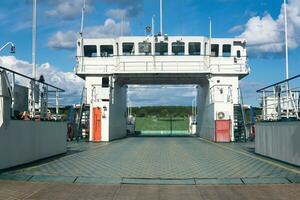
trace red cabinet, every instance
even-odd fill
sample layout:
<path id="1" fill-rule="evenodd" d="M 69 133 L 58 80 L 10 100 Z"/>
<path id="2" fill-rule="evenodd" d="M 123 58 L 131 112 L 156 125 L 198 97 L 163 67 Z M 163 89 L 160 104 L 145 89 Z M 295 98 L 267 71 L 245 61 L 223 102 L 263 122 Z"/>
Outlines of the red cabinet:
<path id="1" fill-rule="evenodd" d="M 92 134 L 93 132 L 92 138 L 93 142 L 100 142 L 101 140 L 101 123 L 102 115 L 101 108 L 93 108 L 93 129 Z"/>
<path id="2" fill-rule="evenodd" d="M 231 132 L 231 120 L 216 120 L 215 123 L 215 142 L 230 142 L 231 140 L 230 134 Z"/>

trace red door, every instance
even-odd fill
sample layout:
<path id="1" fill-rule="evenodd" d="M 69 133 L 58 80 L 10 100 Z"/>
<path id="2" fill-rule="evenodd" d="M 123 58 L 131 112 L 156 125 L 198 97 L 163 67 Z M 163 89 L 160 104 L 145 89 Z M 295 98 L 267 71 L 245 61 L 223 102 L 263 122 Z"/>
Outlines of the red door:
<path id="1" fill-rule="evenodd" d="M 101 140 L 101 118 L 102 120 L 101 108 L 93 108 L 93 129 L 92 134 L 93 132 L 93 137 L 92 137 L 94 142 L 100 142 Z"/>
<path id="2" fill-rule="evenodd" d="M 215 123 L 215 142 L 230 142 L 231 140 L 230 136 L 231 128 L 231 120 L 216 120 Z"/>

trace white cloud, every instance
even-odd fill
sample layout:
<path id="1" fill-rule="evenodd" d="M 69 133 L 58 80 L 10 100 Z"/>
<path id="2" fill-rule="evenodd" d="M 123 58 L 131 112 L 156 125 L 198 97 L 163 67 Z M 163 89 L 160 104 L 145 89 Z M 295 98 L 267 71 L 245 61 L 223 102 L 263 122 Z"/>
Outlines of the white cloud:
<path id="1" fill-rule="evenodd" d="M 141 12 L 143 8 L 142 8 L 141 4 L 135 4 L 137 5 L 132 5 L 128 6 L 125 8 L 123 8 L 111 9 L 106 12 L 106 15 L 110 18 L 118 20 L 125 20 L 130 18 L 137 17 Z"/>
<path id="2" fill-rule="evenodd" d="M 247 23 L 243 27 L 243 31 L 238 37 L 246 38 L 248 42 L 250 53 L 270 54 L 275 53 L 279 53 L 283 52 L 285 46 L 284 39 L 284 9 L 283 5 L 282 5 L 280 14 L 274 19 L 269 13 L 265 13 L 264 17 L 257 16 L 250 18 Z M 288 12 L 288 18 L 289 48 L 293 49 L 298 47 L 300 40 L 299 34 L 300 34 L 300 0 L 290 0 L 287 6 Z M 241 26 L 236 26 L 231 29 L 231 31 L 240 31 Z"/>
<path id="3" fill-rule="evenodd" d="M 46 11 L 46 15 L 52 17 L 59 17 L 64 19 L 69 20 L 73 19 L 79 16 L 80 16 L 82 8 L 83 8 L 83 0 L 49 0 L 49 3 L 54 7 L 51 9 Z M 86 2 L 87 10 L 90 10 L 90 2 L 92 1 L 87 0 Z"/>
<path id="4" fill-rule="evenodd" d="M 126 9 L 111 9 L 107 11 L 106 14 L 108 17 L 119 20 L 123 20 L 126 19 L 128 14 L 128 10 Z"/>
<path id="5" fill-rule="evenodd" d="M 84 30 L 84 38 L 91 38 L 112 37 L 120 36 L 122 28 L 123 35 L 129 35 L 131 31 L 130 28 L 130 22 L 126 21 L 122 23 L 120 22 L 118 23 L 112 19 L 111 20 L 110 18 L 105 21 L 103 25 L 94 26 L 86 27 Z M 63 32 L 59 31 L 49 38 L 47 45 L 48 47 L 56 49 L 72 49 L 76 47 L 76 40 L 78 35 L 75 31 L 71 31 Z"/>
<path id="6" fill-rule="evenodd" d="M 47 83 L 49 83 L 53 85 L 61 88 L 65 90 L 66 92 L 62 94 L 64 104 L 74 103 L 78 103 L 80 98 L 81 92 L 81 87 L 82 89 L 84 84 L 83 80 L 78 77 L 72 72 L 65 72 L 58 69 L 48 63 L 45 63 L 37 66 L 37 77 L 43 75 Z M 26 61 L 20 60 L 13 56 L 4 56 L 0 58 L 0 66 L 5 67 L 26 75 L 31 76 L 32 64 Z M 23 85 L 28 86 L 28 81 L 23 79 L 18 78 L 17 80 Z"/>
<path id="7" fill-rule="evenodd" d="M 77 33 L 73 31 L 69 31 L 64 33 L 60 31 L 59 31 L 53 35 L 53 36 L 49 38 L 47 45 L 48 47 L 56 49 L 70 49 L 75 48 L 76 44 L 77 37 Z"/>
<path id="8" fill-rule="evenodd" d="M 196 97 L 197 93 L 195 86 L 191 85 L 183 86 L 169 85 L 165 87 L 164 85 L 141 86 L 137 85 L 131 85 L 128 89 L 128 103 L 132 106 L 153 106 L 166 105 L 164 106 L 173 105 L 191 105 L 194 98 Z"/>

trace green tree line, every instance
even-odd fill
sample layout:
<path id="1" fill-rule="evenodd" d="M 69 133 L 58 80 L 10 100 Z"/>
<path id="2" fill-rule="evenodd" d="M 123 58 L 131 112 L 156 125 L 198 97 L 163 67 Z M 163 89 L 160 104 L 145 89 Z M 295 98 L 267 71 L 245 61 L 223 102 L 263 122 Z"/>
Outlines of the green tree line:
<path id="1" fill-rule="evenodd" d="M 154 116 L 159 117 L 181 117 L 179 118 L 186 117 L 192 115 L 192 107 L 190 106 L 148 106 L 144 107 L 133 107 L 132 110 L 132 114 L 137 117 L 150 117 Z"/>

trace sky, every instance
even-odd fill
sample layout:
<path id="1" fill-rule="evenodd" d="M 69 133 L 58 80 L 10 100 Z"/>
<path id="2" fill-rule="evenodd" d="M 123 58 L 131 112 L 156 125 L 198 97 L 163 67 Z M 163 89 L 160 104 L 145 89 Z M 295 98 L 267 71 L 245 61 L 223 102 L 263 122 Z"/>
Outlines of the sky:
<path id="1" fill-rule="evenodd" d="M 284 38 L 283 0 L 164 0 L 164 32 L 170 35 L 195 35 L 208 36 L 209 16 L 212 20 L 213 37 L 242 37 L 246 39 L 248 44 L 249 64 L 251 68 L 251 72 L 249 76 L 242 80 L 240 84 L 243 92 L 245 104 L 259 105 L 258 96 L 255 91 L 262 87 L 281 80 L 285 79 Z M 74 75 L 76 39 L 80 30 L 81 10 L 84 0 L 44 0 L 38 2 L 37 60 L 38 66 L 38 74 L 44 74 L 46 81 L 66 89 L 64 104 L 79 102 L 83 81 Z M 151 17 L 155 14 L 157 23 L 155 29 L 159 30 L 159 0 L 87 0 L 87 8 L 84 33 L 86 37 L 105 37 L 118 36 L 121 32 L 121 21 L 123 17 L 123 35 L 144 35 L 145 26 L 151 25 Z M 0 52 L 0 65 L 31 75 L 31 35 L 32 13 L 32 0 L 11 0 L 9 1 L 0 1 L 0 46 L 11 40 L 17 47 L 17 54 L 11 55 L 7 49 Z M 195 95 L 194 86 L 177 88 L 173 87 L 134 87 L 130 89 L 128 97 L 133 105 L 191 105 Z M 290 76 L 299 74 L 298 64 L 300 52 L 300 0 L 288 0 L 288 24 L 290 59 Z"/>

